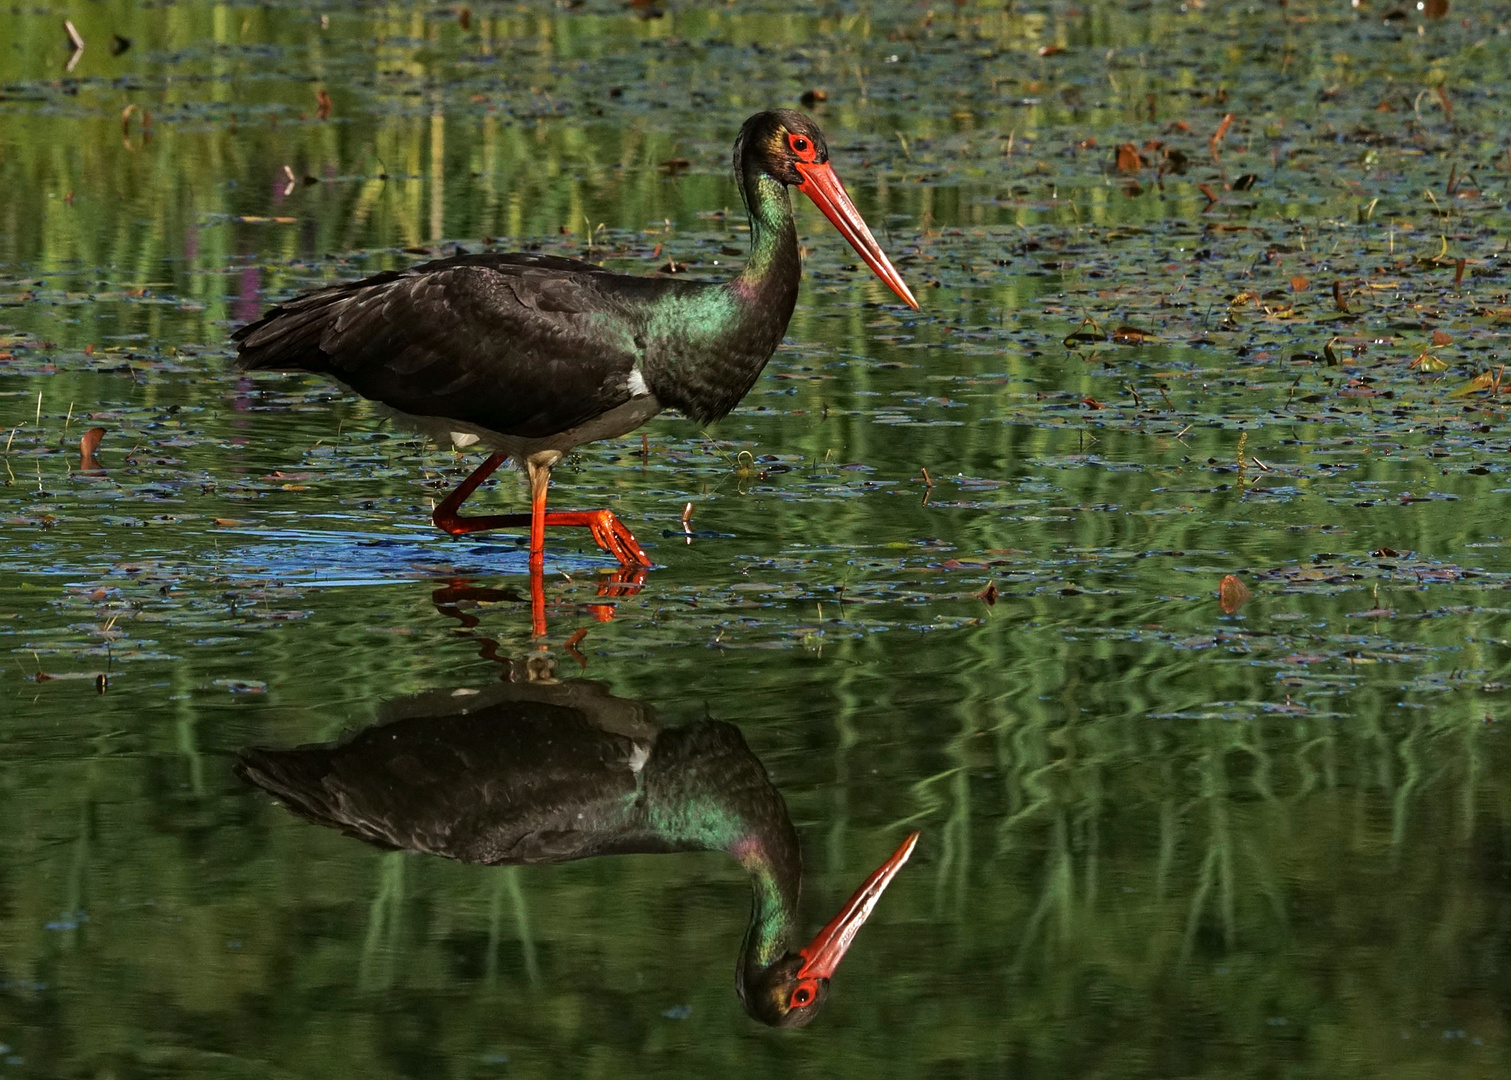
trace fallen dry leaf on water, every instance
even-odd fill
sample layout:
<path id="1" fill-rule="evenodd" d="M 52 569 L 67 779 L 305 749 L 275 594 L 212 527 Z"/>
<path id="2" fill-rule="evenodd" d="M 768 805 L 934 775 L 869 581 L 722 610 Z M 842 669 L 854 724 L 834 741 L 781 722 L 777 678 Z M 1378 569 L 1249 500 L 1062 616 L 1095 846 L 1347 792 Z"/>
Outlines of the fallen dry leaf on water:
<path id="1" fill-rule="evenodd" d="M 86 471 L 98 470 L 99 466 L 94 456 L 105 433 L 105 427 L 92 427 L 85 432 L 80 441 L 81 470 Z"/>
<path id="2" fill-rule="evenodd" d="M 1131 143 L 1120 144 L 1116 149 L 1114 164 L 1116 171 L 1126 173 L 1137 173 L 1144 167 L 1145 163 L 1135 144 Z"/>
<path id="3" fill-rule="evenodd" d="M 1227 575 L 1220 582 L 1218 593 L 1221 610 L 1226 614 L 1233 614 L 1240 610 L 1252 597 L 1252 593 L 1239 578 L 1233 575 Z"/>

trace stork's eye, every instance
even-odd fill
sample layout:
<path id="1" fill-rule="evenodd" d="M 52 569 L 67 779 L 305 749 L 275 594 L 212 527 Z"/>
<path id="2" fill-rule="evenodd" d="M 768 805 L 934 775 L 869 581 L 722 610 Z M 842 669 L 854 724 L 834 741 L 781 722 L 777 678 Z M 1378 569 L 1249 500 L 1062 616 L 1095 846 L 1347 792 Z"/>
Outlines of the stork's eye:
<path id="1" fill-rule="evenodd" d="M 815 981 L 811 979 L 804 979 L 795 986 L 789 998 L 789 1008 L 793 1009 L 800 1008 L 810 1005 L 816 998 L 817 987 Z"/>
<path id="2" fill-rule="evenodd" d="M 799 134 L 789 133 L 788 137 L 789 147 L 801 161 L 811 163 L 816 160 L 816 150 L 809 139 Z"/>

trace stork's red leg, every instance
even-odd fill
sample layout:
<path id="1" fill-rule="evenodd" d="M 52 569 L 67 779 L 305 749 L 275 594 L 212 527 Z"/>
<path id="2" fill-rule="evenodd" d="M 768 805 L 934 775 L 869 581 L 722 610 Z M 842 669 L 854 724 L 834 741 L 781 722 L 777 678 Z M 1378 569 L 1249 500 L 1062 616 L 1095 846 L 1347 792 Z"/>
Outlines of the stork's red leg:
<path id="1" fill-rule="evenodd" d="M 583 526 L 588 527 L 598 547 L 614 555 L 624 567 L 651 567 L 652 561 L 639 545 L 632 532 L 608 509 L 589 511 L 557 511 L 546 514 L 546 525 Z"/>
<path id="2" fill-rule="evenodd" d="M 449 534 L 458 535 L 504 527 L 514 527 L 531 524 L 531 515 L 513 514 L 464 517 L 457 513 L 461 505 L 508 458 L 502 454 L 493 454 L 441 502 L 433 512 L 432 518 L 435 525 Z"/>
<path id="3" fill-rule="evenodd" d="M 545 507 L 551 467 L 527 463 L 531 486 L 531 510 L 529 514 L 510 514 L 464 517 L 458 513 L 460 506 L 506 459 L 506 455 L 494 454 L 469 476 L 435 508 L 432 519 L 437 527 L 452 535 L 462 535 L 485 530 L 526 525 L 530 526 L 530 564 L 533 571 L 543 567 L 544 529 L 553 525 L 587 527 L 599 547 L 614 556 L 624 567 L 648 567 L 653 564 L 632 533 L 608 510 L 547 512 Z"/>
<path id="4" fill-rule="evenodd" d="M 530 584 L 532 623 L 532 636 L 539 640 L 547 635 L 544 585 L 542 568 L 534 563 L 533 554 L 530 572 Z"/>

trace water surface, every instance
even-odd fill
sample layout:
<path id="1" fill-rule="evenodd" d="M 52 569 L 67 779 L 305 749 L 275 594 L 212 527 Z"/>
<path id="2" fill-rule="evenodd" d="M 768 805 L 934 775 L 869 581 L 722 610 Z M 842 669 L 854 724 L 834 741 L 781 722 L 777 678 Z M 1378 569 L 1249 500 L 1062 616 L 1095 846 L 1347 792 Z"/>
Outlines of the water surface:
<path id="1" fill-rule="evenodd" d="M 387 1076 L 1500 1077 L 1511 1067 L 1511 829 L 1506 432 L 1499 377 L 1511 330 L 1510 5 L 1454 3 L 1447 16 L 1334 4 L 669 4 L 661 15 L 610 4 L 443 7 L 111 2 L 72 11 L 39 5 L 0 11 L 0 481 L 0 1076 Z M 650 274 L 673 260 L 712 278 L 740 261 L 746 237 L 727 157 L 743 117 L 814 90 L 838 171 L 924 306 L 905 310 L 808 206 L 798 208 L 807 277 L 788 339 L 740 410 L 708 431 L 668 414 L 626 440 L 587 447 L 557 471 L 556 506 L 612 506 L 660 563 L 639 593 L 600 592 L 610 566 L 580 535 L 550 538 L 548 648 L 560 677 L 594 679 L 674 723 L 734 722 L 785 797 L 805 844 L 808 930 L 914 827 L 924 837 L 837 976 L 826 1012 L 807 1032 L 769 1032 L 746 1018 L 732 989 L 750 889 L 721 854 L 639 856 L 533 868 L 482 868 L 378 851 L 296 819 L 231 773 L 238 748 L 326 741 L 368 725 L 402 695 L 491 686 L 533 654 L 519 537 L 448 539 L 428 527 L 429 508 L 478 461 L 426 445 L 320 380 L 230 373 L 229 330 L 293 291 L 453 251 L 536 249 Z M 103 426 L 98 472 L 80 469 L 78 436 Z M 1232 612 L 1217 597 L 1228 574 L 1253 594 Z M 482 498 L 518 507 L 524 492 L 507 477 Z M 88 43 L 70 71 L 64 16 Z M 458 583 L 496 592 L 454 603 Z"/>

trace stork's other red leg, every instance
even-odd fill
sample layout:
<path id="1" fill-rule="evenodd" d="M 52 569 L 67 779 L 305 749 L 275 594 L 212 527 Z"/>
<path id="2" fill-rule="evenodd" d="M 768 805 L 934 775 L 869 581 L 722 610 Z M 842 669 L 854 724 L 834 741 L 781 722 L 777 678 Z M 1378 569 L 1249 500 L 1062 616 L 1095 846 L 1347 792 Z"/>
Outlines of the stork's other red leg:
<path id="1" fill-rule="evenodd" d="M 472 473 L 435 508 L 432 517 L 434 525 L 453 536 L 506 527 L 514 527 L 531 524 L 531 515 L 515 514 L 463 517 L 457 512 L 464 501 L 507 459 L 505 454 L 493 454 Z"/>
<path id="2" fill-rule="evenodd" d="M 598 547 L 614 555 L 624 567 L 651 567 L 652 561 L 642 549 L 632 532 L 608 509 L 589 511 L 557 511 L 546 514 L 546 525 L 583 526 L 588 527 Z"/>
<path id="3" fill-rule="evenodd" d="M 547 515 L 545 510 L 551 470 L 549 466 L 540 466 L 531 461 L 527 466 L 531 486 L 530 545 L 529 565 L 532 577 L 540 575 L 543 569 L 544 532 Z"/>

